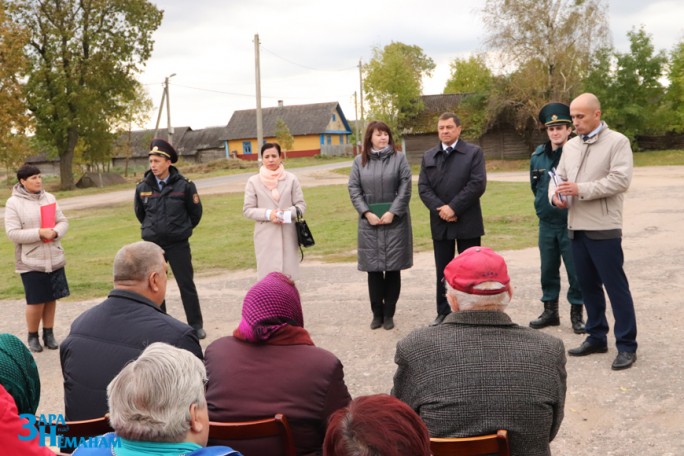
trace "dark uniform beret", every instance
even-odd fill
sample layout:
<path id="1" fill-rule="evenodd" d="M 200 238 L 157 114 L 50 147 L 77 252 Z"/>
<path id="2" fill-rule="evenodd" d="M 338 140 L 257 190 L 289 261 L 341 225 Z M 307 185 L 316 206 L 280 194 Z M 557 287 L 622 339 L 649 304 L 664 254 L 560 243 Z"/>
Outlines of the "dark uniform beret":
<path id="1" fill-rule="evenodd" d="M 178 160 L 178 155 L 176 151 L 171 144 L 162 139 L 155 138 L 151 141 L 150 148 L 148 155 L 154 155 L 163 157 L 169 160 L 173 163 L 176 163 Z"/>
<path id="2" fill-rule="evenodd" d="M 570 114 L 569 106 L 562 103 L 548 103 L 539 112 L 539 121 L 546 126 L 549 126 L 565 124 L 572 124 L 572 120 Z"/>

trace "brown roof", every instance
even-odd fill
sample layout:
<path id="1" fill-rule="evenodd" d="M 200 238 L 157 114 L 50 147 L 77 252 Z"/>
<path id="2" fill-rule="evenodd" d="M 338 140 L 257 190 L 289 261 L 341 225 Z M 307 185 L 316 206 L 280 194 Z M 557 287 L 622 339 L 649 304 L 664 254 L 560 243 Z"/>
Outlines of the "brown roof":
<path id="1" fill-rule="evenodd" d="M 293 136 L 329 133 L 326 128 L 330 121 L 333 113 L 339 116 L 346 128 L 346 133 L 352 132 L 339 104 L 334 102 L 286 106 L 262 108 L 263 132 L 265 137 L 271 137 L 275 136 L 277 118 L 281 117 L 285 122 Z M 256 109 L 234 111 L 228 124 L 225 139 L 231 140 L 252 138 L 256 138 Z"/>
<path id="2" fill-rule="evenodd" d="M 132 157 L 146 157 L 149 151 L 149 145 L 151 140 L 155 138 L 155 129 L 149 129 L 147 130 L 138 130 L 130 132 L 130 141 L 132 148 Z M 187 126 L 181 127 L 174 127 L 173 141 L 173 145 L 180 156 L 187 155 L 194 155 L 195 152 L 189 149 L 184 146 L 184 138 L 187 133 L 193 130 Z M 122 132 L 116 139 L 114 145 L 114 157 L 124 157 L 125 153 L 124 146 L 128 144 L 129 140 L 129 132 Z M 156 137 L 166 140 L 168 139 L 166 128 L 158 130 Z"/>
<path id="3" fill-rule="evenodd" d="M 210 149 L 224 149 L 224 143 L 227 132 L 227 126 L 217 126 L 196 130 L 188 130 L 184 135 L 179 143 L 186 155 L 193 155 L 199 151 Z"/>

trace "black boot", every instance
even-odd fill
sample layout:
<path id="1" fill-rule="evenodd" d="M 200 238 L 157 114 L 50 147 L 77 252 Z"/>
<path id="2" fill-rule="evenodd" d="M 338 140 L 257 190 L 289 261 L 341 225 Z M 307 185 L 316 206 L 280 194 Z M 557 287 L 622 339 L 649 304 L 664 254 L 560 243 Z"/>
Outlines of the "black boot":
<path id="1" fill-rule="evenodd" d="M 392 303 L 385 302 L 383 310 L 384 319 L 383 323 L 383 327 L 385 330 L 389 330 L 393 329 L 395 325 L 394 326 L 393 317 L 395 312 L 396 306 L 396 302 Z"/>
<path id="2" fill-rule="evenodd" d="M 45 346 L 49 349 L 54 350 L 59 348 L 59 345 L 54 336 L 53 332 L 53 328 L 43 328 L 43 342 Z"/>
<path id="3" fill-rule="evenodd" d="M 371 307 L 373 314 L 373 318 L 370 327 L 372 330 L 380 328 L 383 324 L 383 316 L 382 303 L 371 302 Z"/>
<path id="4" fill-rule="evenodd" d="M 560 320 L 558 310 L 558 300 L 544 302 L 544 309 L 543 313 L 539 317 L 539 318 L 530 322 L 529 326 L 534 329 L 540 329 L 549 326 L 556 326 L 560 325 Z"/>
<path id="5" fill-rule="evenodd" d="M 585 326 L 583 320 L 583 304 L 578 304 L 576 305 L 571 305 L 571 310 L 570 317 L 573 330 L 575 334 L 582 334 L 586 333 Z"/>
<path id="6" fill-rule="evenodd" d="M 38 332 L 34 332 L 34 333 L 29 332 L 28 335 L 28 343 L 29 349 L 33 352 L 42 352 L 43 348 L 40 343 Z"/>

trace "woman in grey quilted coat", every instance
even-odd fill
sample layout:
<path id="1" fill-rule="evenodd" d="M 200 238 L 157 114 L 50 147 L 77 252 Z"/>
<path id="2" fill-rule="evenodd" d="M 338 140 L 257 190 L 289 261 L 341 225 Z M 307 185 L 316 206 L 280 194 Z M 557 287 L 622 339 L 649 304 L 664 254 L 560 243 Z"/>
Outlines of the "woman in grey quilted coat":
<path id="1" fill-rule="evenodd" d="M 352 204 L 359 214 L 358 227 L 358 269 L 368 273 L 368 289 L 373 317 L 370 327 L 375 330 L 381 326 L 390 331 L 394 326 L 393 318 L 401 287 L 401 270 L 410 268 L 413 264 L 413 255 L 412 232 L 409 208 L 411 193 L 411 169 L 404 154 L 396 151 L 390 128 L 384 122 L 374 121 L 368 125 L 365 135 L 363 152 L 355 158 L 349 179 L 348 188 Z"/>

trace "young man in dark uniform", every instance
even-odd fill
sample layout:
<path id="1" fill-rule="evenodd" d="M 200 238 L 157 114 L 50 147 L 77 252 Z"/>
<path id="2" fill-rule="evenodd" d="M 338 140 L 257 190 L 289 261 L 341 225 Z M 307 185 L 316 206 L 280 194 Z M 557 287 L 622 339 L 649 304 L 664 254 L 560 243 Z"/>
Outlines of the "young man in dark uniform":
<path id="1" fill-rule="evenodd" d="M 567 298 L 571 305 L 570 317 L 573 330 L 577 335 L 585 332 L 583 317 L 583 299 L 573 260 L 571 243 L 567 231 L 567 211 L 552 206 L 549 202 L 547 193 L 551 177 L 548 172 L 555 170 L 562 155 L 562 149 L 572 135 L 572 123 L 569 107 L 561 103 L 549 103 L 542 108 L 539 114 L 539 120 L 545 126 L 549 141 L 537 147 L 531 156 L 530 167 L 531 188 L 535 196 L 534 202 L 536 213 L 539 219 L 539 232 L 538 243 L 541 260 L 541 273 L 542 301 L 545 309 L 538 319 L 529 322 L 530 327 L 537 329 L 560 325 L 559 308 L 559 298 L 561 286 L 560 273 L 561 257 L 565 266 L 569 284 Z"/>
<path id="2" fill-rule="evenodd" d="M 154 242 L 164 249 L 166 259 L 170 265 L 178 284 L 188 324 L 194 329 L 198 339 L 206 338 L 199 300 L 193 277 L 193 270 L 189 240 L 193 230 L 199 223 L 202 215 L 202 207 L 195 184 L 180 174 L 176 167 L 172 166 L 178 159 L 177 152 L 169 143 L 161 139 L 154 139 L 150 145 L 149 157 L 150 169 L 146 172 L 142 181 L 137 184 L 135 195 L 135 213 L 141 224 L 142 238 L 147 241 Z M 165 310 L 165 303 L 161 308 Z"/>

